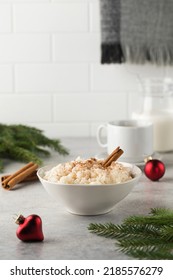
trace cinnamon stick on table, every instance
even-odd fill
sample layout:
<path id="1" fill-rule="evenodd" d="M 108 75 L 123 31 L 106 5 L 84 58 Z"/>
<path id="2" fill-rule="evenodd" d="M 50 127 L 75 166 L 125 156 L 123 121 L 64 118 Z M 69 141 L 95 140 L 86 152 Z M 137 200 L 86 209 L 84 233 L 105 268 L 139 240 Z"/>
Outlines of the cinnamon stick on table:
<path id="1" fill-rule="evenodd" d="M 7 177 L 6 179 L 2 180 L 2 187 L 7 190 L 11 190 L 14 186 L 24 180 L 28 177 L 34 172 L 37 170 L 38 166 L 38 165 L 32 162 L 30 162 L 22 168 L 17 171 L 13 174 Z"/>
<path id="2" fill-rule="evenodd" d="M 25 178 L 21 181 L 18 183 L 28 182 L 29 181 L 33 181 L 37 179 L 38 179 L 36 172 L 37 174 L 37 170 L 35 171 L 31 174 Z M 6 175 L 1 176 L 1 183 L 4 183 L 2 182 L 11 176 L 11 174 L 10 174 Z"/>

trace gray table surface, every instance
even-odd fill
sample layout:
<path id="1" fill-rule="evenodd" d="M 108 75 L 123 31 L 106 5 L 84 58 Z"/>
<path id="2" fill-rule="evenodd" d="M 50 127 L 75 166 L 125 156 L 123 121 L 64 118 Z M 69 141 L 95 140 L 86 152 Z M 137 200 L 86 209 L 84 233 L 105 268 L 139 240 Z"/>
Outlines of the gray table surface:
<path id="1" fill-rule="evenodd" d="M 30 183 L 23 185 L 19 185 L 11 191 L 6 191 L 0 186 L 0 259 L 3 260 L 23 260 L 27 259 L 40 260 L 50 259 L 61 260 L 100 260 L 129 259 L 129 257 L 119 252 L 115 244 L 115 240 L 97 236 L 89 232 L 87 228 L 91 222 L 103 223 L 110 222 L 118 224 L 130 215 L 148 214 L 153 207 L 166 207 L 173 208 L 173 155 L 169 154 L 161 156 L 166 165 L 166 172 L 164 177 L 158 182 L 153 182 L 146 178 L 143 174 L 138 184 L 129 195 L 115 206 L 114 210 L 104 215 L 92 216 L 83 216 L 73 215 L 67 212 L 62 205 L 50 198 L 39 182 Z M 45 164 L 56 164 L 63 161 L 69 161 L 79 156 L 87 158 L 103 152 L 94 138 L 63 138 L 62 142 L 70 151 L 70 155 L 65 157 L 60 156 L 55 153 L 49 158 L 45 160 Z M 32 243 L 25 243 L 19 240 L 16 236 L 16 230 L 17 226 L 13 219 L 16 214 L 22 214 L 25 216 L 32 214 L 37 214 L 42 218 L 44 234 L 45 238 L 44 242 Z M 23 163 L 9 162 L 5 166 L 4 173 L 11 173 L 22 167 Z"/>

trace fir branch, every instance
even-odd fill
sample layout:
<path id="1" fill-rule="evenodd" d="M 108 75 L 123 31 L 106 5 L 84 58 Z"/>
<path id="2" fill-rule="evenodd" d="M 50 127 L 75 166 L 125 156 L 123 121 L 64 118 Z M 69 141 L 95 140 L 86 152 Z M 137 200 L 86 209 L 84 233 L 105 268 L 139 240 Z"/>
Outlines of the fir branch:
<path id="1" fill-rule="evenodd" d="M 118 234 L 121 234 L 122 233 L 122 229 L 120 228 L 123 226 L 112 224 L 114 223 L 108 223 L 104 225 L 103 224 L 91 223 L 88 228 L 91 232 L 96 233 L 98 235 L 103 236 L 109 238 L 116 238 Z"/>
<path id="2" fill-rule="evenodd" d="M 124 220 L 124 222 L 120 225 L 116 225 L 112 223 L 102 224 L 92 223 L 87 227 L 91 232 L 108 238 L 116 238 L 118 246 L 122 252 L 139 259 L 173 259 L 173 211 L 169 209 L 161 208 L 150 209 L 152 210 L 148 216 L 132 216 Z"/>
<path id="3" fill-rule="evenodd" d="M 160 250 L 160 248 L 158 249 L 152 246 L 145 247 L 141 246 L 141 247 L 134 248 L 130 248 L 122 249 L 122 252 L 126 253 L 128 255 L 138 259 L 155 260 L 172 260 L 173 258 L 173 254 L 170 253 L 169 250 L 163 250 L 165 249 Z"/>
<path id="4" fill-rule="evenodd" d="M 53 149 L 63 155 L 67 155 L 69 153 L 67 149 L 63 147 L 63 145 L 59 142 L 61 141 L 57 140 L 52 139 L 54 140 L 49 140 L 48 144 L 46 145 L 49 147 Z"/>
<path id="5" fill-rule="evenodd" d="M 171 242 L 166 242 L 165 244 L 165 240 L 158 238 L 151 236 L 153 237 L 149 236 L 150 237 L 144 236 L 142 240 L 141 238 L 141 234 L 140 236 L 136 236 L 132 238 L 127 239 L 123 238 L 118 238 L 119 245 L 125 250 L 129 250 L 137 248 L 151 247 L 156 248 L 160 250 L 165 249 L 163 250 L 173 248 L 173 243 Z"/>
<path id="6" fill-rule="evenodd" d="M 140 236 L 144 237 L 145 235 L 148 239 L 149 236 L 155 236 L 159 235 L 159 230 L 151 225 L 135 225 L 137 224 L 131 225 L 133 224 L 128 225 L 124 224 L 120 225 L 116 225 L 112 223 L 103 224 L 99 224 L 95 223 L 96 224 L 91 223 L 88 228 L 90 231 L 99 235 L 109 238 L 116 238 L 120 239 L 124 238 L 128 238 L 128 239 Z"/>
<path id="7" fill-rule="evenodd" d="M 67 149 L 62 145 L 59 139 L 51 139 L 45 136 L 42 130 L 32 127 L 24 125 L 8 125 L 0 124 L 0 165 L 1 171 L 3 168 L 3 162 L 2 160 L 7 158 L 25 162 L 32 161 L 36 162 L 37 164 L 41 164 L 42 162 L 41 156 L 49 156 L 50 154 L 49 150 L 45 148 L 53 149 L 60 154 L 65 155 L 69 153 Z"/>
<path id="8" fill-rule="evenodd" d="M 38 164 L 39 165 L 43 164 L 42 163 L 42 160 L 34 154 L 31 152 L 23 148 L 14 146 L 13 149 L 11 146 L 10 149 L 8 152 L 8 158 L 13 159 L 17 161 L 27 162 L 32 161 Z"/>
<path id="9" fill-rule="evenodd" d="M 0 171 L 4 170 L 3 169 L 3 162 L 0 158 Z"/>
<path id="10" fill-rule="evenodd" d="M 130 216 L 129 218 L 125 219 L 124 223 L 129 225 L 132 224 L 149 224 L 157 226 L 168 225 L 171 223 L 173 223 L 173 215 L 167 214 L 169 215 L 163 215 L 147 216 Z M 161 218 L 165 217 L 164 218 L 164 219 Z"/>
<path id="11" fill-rule="evenodd" d="M 67 155 L 68 153 L 67 149 L 62 146 L 64 145 L 61 145 L 60 140 L 56 139 L 51 139 L 43 135 L 43 131 L 39 129 L 22 125 L 13 125 L 11 127 L 14 132 L 15 137 L 16 141 L 19 141 L 27 134 L 28 141 L 30 139 L 32 139 L 32 142 L 36 145 L 46 147 L 46 146 L 53 149 L 63 155 Z"/>
<path id="12" fill-rule="evenodd" d="M 165 208 L 151 208 L 151 210 L 149 214 L 153 215 L 154 216 L 158 215 L 157 216 L 173 215 L 173 210 Z"/>
<path id="13" fill-rule="evenodd" d="M 40 147 L 35 146 L 35 148 L 34 146 L 32 151 L 37 154 L 43 156 L 49 156 L 50 154 L 51 153 L 47 150 Z"/>
<path id="14" fill-rule="evenodd" d="M 170 226 L 165 225 L 167 226 L 163 226 L 161 231 L 161 235 L 163 239 L 164 240 L 168 241 L 172 241 L 173 243 L 173 225 L 168 225 Z"/>

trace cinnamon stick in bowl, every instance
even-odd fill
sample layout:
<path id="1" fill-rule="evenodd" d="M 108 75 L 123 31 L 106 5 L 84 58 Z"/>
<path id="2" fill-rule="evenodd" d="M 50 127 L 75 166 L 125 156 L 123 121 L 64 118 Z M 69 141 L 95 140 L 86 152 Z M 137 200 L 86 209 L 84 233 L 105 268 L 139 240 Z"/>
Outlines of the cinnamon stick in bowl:
<path id="1" fill-rule="evenodd" d="M 111 165 L 112 162 L 117 160 L 124 152 L 122 149 L 121 150 L 119 146 L 104 160 L 103 165 L 105 167 L 109 167 L 107 166 Z"/>

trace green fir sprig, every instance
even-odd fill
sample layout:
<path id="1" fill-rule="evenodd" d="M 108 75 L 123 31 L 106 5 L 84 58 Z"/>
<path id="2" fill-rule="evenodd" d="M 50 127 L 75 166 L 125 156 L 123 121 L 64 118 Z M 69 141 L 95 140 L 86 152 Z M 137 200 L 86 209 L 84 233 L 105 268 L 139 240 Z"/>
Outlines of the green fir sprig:
<path id="1" fill-rule="evenodd" d="M 104 237 L 109 238 L 115 238 L 120 251 L 132 257 L 139 259 L 164 259 L 173 260 L 173 210 L 168 209 L 164 208 L 153 208 L 148 216 L 131 216 L 124 220 L 124 222 L 120 225 L 116 225 L 112 223 L 101 224 L 99 223 L 91 223 L 88 228 L 91 232 Z"/>
<path id="2" fill-rule="evenodd" d="M 24 125 L 10 125 L 0 124 L 0 169 L 2 172 L 4 165 L 4 159 L 12 159 L 18 161 L 27 162 L 32 161 L 40 165 L 41 165 L 43 161 L 43 157 L 50 155 L 50 149 L 52 149 L 59 153 L 59 154 L 66 155 L 68 154 L 68 150 L 61 144 L 60 140 L 56 139 L 51 139 L 45 136 L 42 130 L 32 127 Z"/>

